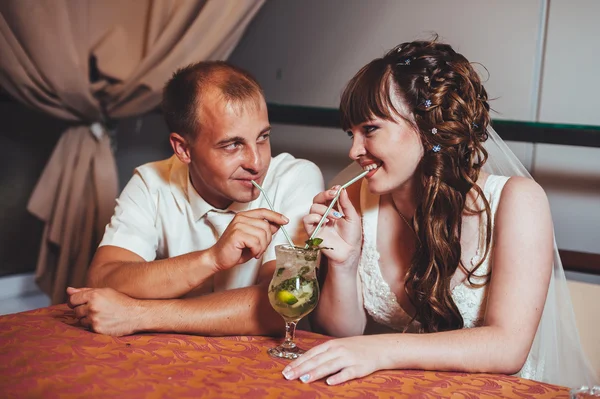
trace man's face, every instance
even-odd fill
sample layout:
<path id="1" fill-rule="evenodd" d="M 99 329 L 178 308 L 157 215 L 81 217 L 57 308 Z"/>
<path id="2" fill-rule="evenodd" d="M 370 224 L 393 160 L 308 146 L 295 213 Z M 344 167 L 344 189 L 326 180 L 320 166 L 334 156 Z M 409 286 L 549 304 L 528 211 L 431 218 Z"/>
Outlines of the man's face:
<path id="1" fill-rule="evenodd" d="M 188 140 L 190 178 L 195 189 L 203 199 L 216 208 L 224 209 L 234 202 L 246 203 L 256 199 L 260 194 L 250 181 L 255 180 L 261 185 L 271 161 L 270 128 L 266 104 L 263 97 L 249 99 L 244 103 L 228 104 L 219 93 L 212 92 L 203 99 L 198 115 L 201 125 L 200 131 L 195 139 Z"/>

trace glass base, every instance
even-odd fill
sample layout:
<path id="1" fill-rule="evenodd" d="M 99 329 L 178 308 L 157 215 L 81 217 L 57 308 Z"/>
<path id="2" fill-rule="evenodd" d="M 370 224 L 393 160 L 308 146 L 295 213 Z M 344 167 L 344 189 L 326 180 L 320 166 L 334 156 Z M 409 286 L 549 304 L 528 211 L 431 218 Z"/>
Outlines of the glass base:
<path id="1" fill-rule="evenodd" d="M 279 346 L 268 349 L 268 354 L 273 357 L 278 358 L 283 358 L 292 360 L 296 359 L 306 352 L 298 347 L 294 345 L 293 347 L 287 347 L 283 345 L 279 345 Z"/>

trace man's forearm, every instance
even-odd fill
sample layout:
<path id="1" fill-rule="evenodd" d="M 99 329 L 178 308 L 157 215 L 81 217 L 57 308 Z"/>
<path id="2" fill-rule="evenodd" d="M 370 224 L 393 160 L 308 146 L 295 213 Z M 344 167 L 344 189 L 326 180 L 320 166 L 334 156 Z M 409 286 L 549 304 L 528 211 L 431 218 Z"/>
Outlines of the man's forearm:
<path id="1" fill-rule="evenodd" d="M 109 287 L 134 298 L 145 299 L 164 299 L 177 298 L 186 294 L 210 277 L 216 272 L 208 251 L 199 251 L 171 258 L 149 262 L 112 262 L 103 264 L 91 273 L 87 283 L 92 287 Z"/>
<path id="2" fill-rule="evenodd" d="M 140 319 L 139 331 L 174 332 L 213 336 L 242 335 L 281 335 L 284 331 L 284 321 L 271 307 L 267 295 L 267 286 L 262 285 L 253 286 L 210 294 L 195 298 L 167 300 L 149 300 L 141 301 L 143 315 Z"/>

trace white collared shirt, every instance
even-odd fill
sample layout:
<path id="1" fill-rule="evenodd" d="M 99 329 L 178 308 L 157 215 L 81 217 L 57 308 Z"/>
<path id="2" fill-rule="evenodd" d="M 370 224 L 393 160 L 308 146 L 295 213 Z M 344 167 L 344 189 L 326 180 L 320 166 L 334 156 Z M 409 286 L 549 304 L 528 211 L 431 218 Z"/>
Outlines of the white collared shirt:
<path id="1" fill-rule="evenodd" d="M 214 209 L 194 189 L 189 179 L 188 166 L 173 156 L 165 160 L 146 164 L 136 168 L 133 176 L 119 196 L 113 217 L 107 226 L 100 246 L 109 245 L 120 247 L 135 253 L 147 261 L 163 259 L 210 248 L 217 241 L 213 229 L 206 219 L 207 212 Z M 291 221 L 285 227 L 295 243 L 300 245 L 307 238 L 301 220 L 309 212 L 313 197 L 324 189 L 323 177 L 318 167 L 311 162 L 283 153 L 272 159 L 262 186 L 272 202 L 275 210 L 285 215 Z M 256 284 L 259 269 L 261 265 L 275 259 L 274 246 L 288 242 L 280 230 L 274 236 L 262 259 L 249 261 L 215 276 L 214 285 L 212 280 L 200 288 L 199 293 L 244 287 Z M 261 194 L 257 199 L 248 203 L 233 203 L 226 209 L 234 212 L 269 207 Z"/>

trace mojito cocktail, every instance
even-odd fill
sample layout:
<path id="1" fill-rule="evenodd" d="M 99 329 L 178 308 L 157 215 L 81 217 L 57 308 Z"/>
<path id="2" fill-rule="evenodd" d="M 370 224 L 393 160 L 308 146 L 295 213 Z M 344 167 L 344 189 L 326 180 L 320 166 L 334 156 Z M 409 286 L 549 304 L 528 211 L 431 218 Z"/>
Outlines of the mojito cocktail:
<path id="1" fill-rule="evenodd" d="M 277 347 L 269 349 L 268 353 L 274 357 L 294 359 L 305 352 L 293 342 L 296 326 L 299 320 L 308 314 L 316 307 L 319 297 L 319 288 L 317 280 L 316 271 L 320 256 L 320 249 L 293 247 L 286 245 L 279 245 L 275 247 L 276 253 L 276 268 L 269 287 L 268 297 L 271 305 L 283 318 L 286 324 L 286 334 L 285 341 Z"/>

